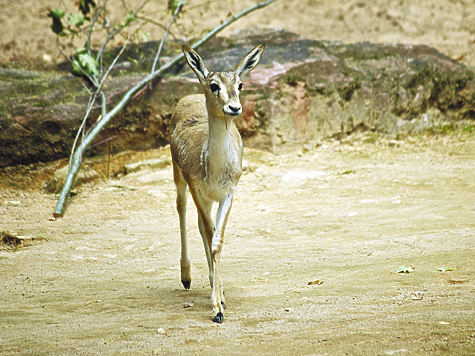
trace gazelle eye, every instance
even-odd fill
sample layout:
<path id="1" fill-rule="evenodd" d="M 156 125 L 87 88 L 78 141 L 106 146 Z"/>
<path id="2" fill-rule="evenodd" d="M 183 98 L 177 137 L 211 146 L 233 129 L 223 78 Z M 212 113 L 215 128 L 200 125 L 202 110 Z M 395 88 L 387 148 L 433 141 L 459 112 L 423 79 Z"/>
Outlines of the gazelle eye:
<path id="1" fill-rule="evenodd" d="M 215 83 L 211 83 L 210 86 L 211 93 L 212 92 L 216 94 L 218 93 L 220 89 L 219 85 Z"/>
<path id="2" fill-rule="evenodd" d="M 240 83 L 238 88 L 240 92 L 242 89 L 243 85 L 244 84 Z"/>

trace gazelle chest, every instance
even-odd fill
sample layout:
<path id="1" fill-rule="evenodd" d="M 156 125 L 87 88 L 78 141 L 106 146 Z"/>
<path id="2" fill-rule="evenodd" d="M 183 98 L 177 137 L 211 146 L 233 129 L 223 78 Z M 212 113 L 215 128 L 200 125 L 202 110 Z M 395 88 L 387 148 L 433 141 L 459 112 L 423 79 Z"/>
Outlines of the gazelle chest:
<path id="1" fill-rule="evenodd" d="M 235 147 L 231 139 L 223 145 L 219 147 L 213 147 L 212 143 L 203 151 L 202 160 L 202 164 L 205 170 L 204 188 L 206 192 L 207 197 L 212 200 L 219 201 L 223 199 L 227 195 L 235 190 L 242 171 L 241 153 L 238 151 L 241 147 Z"/>

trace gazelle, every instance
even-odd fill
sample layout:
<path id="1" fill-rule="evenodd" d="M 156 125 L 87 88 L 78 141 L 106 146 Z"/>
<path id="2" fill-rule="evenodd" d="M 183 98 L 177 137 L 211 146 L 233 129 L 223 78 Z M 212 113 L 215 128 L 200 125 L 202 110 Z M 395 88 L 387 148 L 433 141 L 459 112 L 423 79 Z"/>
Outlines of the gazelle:
<path id="1" fill-rule="evenodd" d="M 243 112 L 239 97 L 242 86 L 242 77 L 257 65 L 264 50 L 264 45 L 259 45 L 246 55 L 233 71 L 219 72 L 209 72 L 203 60 L 194 50 L 187 46 L 182 47 L 188 63 L 197 76 L 205 94 L 188 96 L 180 100 L 172 116 L 171 129 L 171 150 L 173 165 L 174 179 L 177 189 L 177 209 L 180 221 L 181 245 L 181 280 L 185 290 L 191 287 L 191 276 L 190 261 L 187 249 L 186 216 L 186 191 L 188 186 L 198 212 L 198 225 L 203 241 L 209 269 L 209 277 L 212 290 L 213 322 L 223 323 L 225 302 L 220 274 L 220 256 L 223 245 L 225 228 L 231 208 L 234 194 L 242 172 L 242 140 L 233 120 Z M 212 202 L 219 202 L 215 225 L 211 217 Z"/>

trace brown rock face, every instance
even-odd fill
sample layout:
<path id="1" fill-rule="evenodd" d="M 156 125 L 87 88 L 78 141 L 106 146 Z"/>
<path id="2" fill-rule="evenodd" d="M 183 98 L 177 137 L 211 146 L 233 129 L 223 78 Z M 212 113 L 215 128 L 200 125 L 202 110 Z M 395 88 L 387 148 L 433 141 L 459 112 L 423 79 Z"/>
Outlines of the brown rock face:
<path id="1" fill-rule="evenodd" d="M 430 47 L 371 43 L 347 44 L 336 42 L 306 40 L 294 34 L 278 30 L 245 31 L 232 38 L 216 38 L 199 50 L 209 67 L 215 70 L 231 69 L 254 44 L 266 43 L 266 50 L 259 65 L 245 81 L 243 93 L 244 113 L 237 124 L 243 136 L 245 145 L 278 153 L 303 142 L 309 142 L 327 137 L 341 138 L 357 130 L 392 132 L 411 131 L 437 127 L 447 122 L 474 118 L 475 89 L 473 72 Z M 0 69 L 0 167 L 49 161 L 69 156 L 75 137 L 84 117 L 89 96 L 84 80 L 57 69 L 38 72 L 26 70 Z M 88 156 L 128 150 L 144 150 L 165 145 L 168 141 L 168 126 L 173 108 L 181 97 L 201 90 L 186 66 L 177 66 L 174 70 L 135 97 L 121 113 L 113 119 L 88 151 Z M 148 61 L 138 61 L 136 65 L 124 61 L 106 82 L 107 108 L 111 108 L 131 86 L 139 81 L 148 66 Z M 153 58 L 154 43 L 146 43 L 138 49 L 131 49 L 131 55 L 139 52 L 143 58 Z M 101 116 L 97 106 L 86 123 L 86 132 Z M 166 56 L 172 56 L 179 52 L 179 44 L 171 44 L 165 51 Z"/>

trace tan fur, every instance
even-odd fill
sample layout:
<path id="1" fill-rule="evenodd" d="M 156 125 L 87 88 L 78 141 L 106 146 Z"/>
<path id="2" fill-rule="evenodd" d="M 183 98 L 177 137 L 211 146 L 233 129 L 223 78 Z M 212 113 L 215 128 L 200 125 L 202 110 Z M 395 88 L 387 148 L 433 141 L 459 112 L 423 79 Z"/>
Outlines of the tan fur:
<path id="1" fill-rule="evenodd" d="M 173 162 L 179 167 L 184 179 L 188 182 L 201 182 L 205 180 L 206 174 L 206 167 L 196 164 L 198 162 L 202 163 L 202 157 L 204 146 L 208 139 L 208 133 L 209 129 L 205 95 L 200 94 L 188 96 L 180 100 L 172 116 L 171 126 L 172 128 L 172 137 L 171 144 L 173 148 L 172 153 Z M 231 133 L 232 144 L 238 155 L 238 161 L 242 163 L 242 142 L 241 137 L 233 121 L 228 122 Z M 237 183 L 242 172 L 241 164 L 232 171 L 226 175 L 231 182 Z"/>
<path id="2" fill-rule="evenodd" d="M 186 45 L 183 50 L 189 64 L 197 76 L 204 90 L 205 95 L 191 95 L 180 100 L 172 116 L 171 150 L 175 183 L 177 187 L 177 209 L 180 219 L 180 228 L 182 252 L 180 261 L 181 267 L 181 280 L 186 289 L 190 289 L 191 279 L 191 268 L 187 249 L 186 218 L 186 188 L 188 187 L 198 211 L 198 225 L 203 241 L 208 262 L 210 283 L 213 289 L 212 302 L 215 315 L 213 321 L 221 323 L 225 306 L 223 289 L 220 274 L 220 256 L 224 240 L 224 233 L 238 181 L 242 173 L 242 143 L 240 135 L 233 121 L 242 113 L 242 107 L 239 100 L 239 92 L 242 85 L 241 78 L 256 66 L 265 48 L 261 45 L 252 50 L 238 65 L 234 71 L 226 72 L 210 73 L 199 55 Z M 213 202 L 219 203 L 215 225 L 210 215 Z"/>

